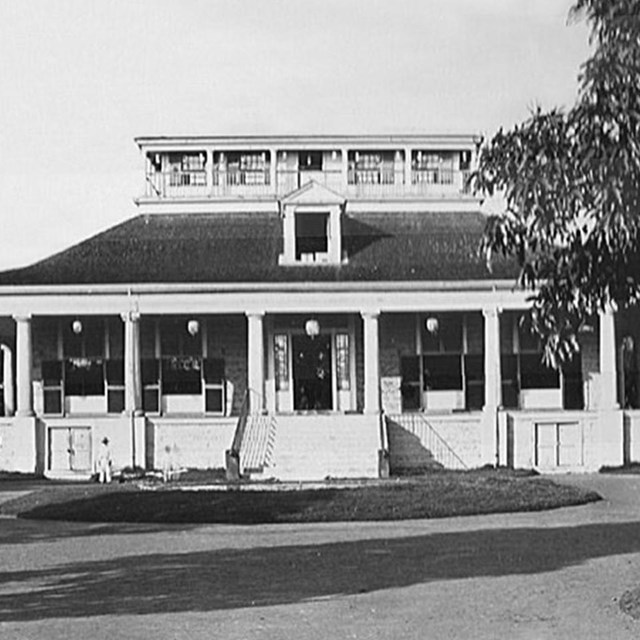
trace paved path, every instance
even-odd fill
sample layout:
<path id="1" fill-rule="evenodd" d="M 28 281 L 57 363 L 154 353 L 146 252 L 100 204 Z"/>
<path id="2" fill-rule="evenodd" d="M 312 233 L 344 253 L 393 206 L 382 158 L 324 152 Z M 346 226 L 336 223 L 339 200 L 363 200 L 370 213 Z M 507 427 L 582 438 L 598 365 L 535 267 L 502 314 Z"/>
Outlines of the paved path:
<path id="1" fill-rule="evenodd" d="M 434 638 L 621 639 L 640 637 L 640 624 L 620 612 L 616 601 L 625 590 L 640 586 L 640 477 L 573 476 L 559 479 L 599 490 L 606 500 L 592 505 L 534 514 L 517 514 L 401 522 L 254 526 L 110 525 L 0 520 L 0 636 L 1 640 L 204 639 L 246 640 L 259 639 Z"/>

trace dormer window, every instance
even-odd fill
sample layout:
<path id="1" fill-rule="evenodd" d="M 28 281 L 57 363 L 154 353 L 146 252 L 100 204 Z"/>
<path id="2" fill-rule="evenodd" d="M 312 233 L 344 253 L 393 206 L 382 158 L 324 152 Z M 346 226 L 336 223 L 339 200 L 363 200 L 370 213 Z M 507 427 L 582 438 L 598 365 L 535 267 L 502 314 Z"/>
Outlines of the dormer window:
<path id="1" fill-rule="evenodd" d="M 297 261 L 310 262 L 327 261 L 328 257 L 330 226 L 330 212 L 300 212 L 295 214 L 295 256 Z"/>
<path id="2" fill-rule="evenodd" d="M 281 201 L 283 222 L 283 250 L 278 262 L 283 265 L 318 264 L 340 264 L 342 255 L 341 220 L 344 198 L 314 181 L 311 181 L 289 195 Z"/>

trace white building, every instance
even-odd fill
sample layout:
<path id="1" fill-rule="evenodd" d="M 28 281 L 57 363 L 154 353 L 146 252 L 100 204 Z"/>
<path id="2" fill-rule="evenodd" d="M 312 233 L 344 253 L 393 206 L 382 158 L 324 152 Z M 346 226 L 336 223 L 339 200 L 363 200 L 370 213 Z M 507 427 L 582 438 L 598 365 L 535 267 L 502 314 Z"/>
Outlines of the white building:
<path id="1" fill-rule="evenodd" d="M 476 136 L 404 136 L 137 138 L 145 164 L 144 194 L 136 200 L 140 215 L 31 266 L 0 273 L 0 340 L 3 345 L 3 415 L 0 421 L 0 469 L 34 471 L 57 476 L 90 474 L 97 445 L 105 435 L 110 438 L 116 466 L 160 467 L 167 450 L 181 466 L 247 471 L 277 478 L 365 477 L 432 466 L 467 467 L 498 464 L 542 469 L 589 470 L 640 458 L 634 411 L 621 409 L 619 403 L 638 406 L 634 342 L 636 321 L 607 314 L 595 319 L 580 336 L 582 354 L 561 373 L 543 367 L 538 342 L 519 323 L 527 297 L 514 289 L 514 266 L 503 262 L 490 272 L 477 248 L 484 224 L 479 202 L 465 184 L 478 152 Z"/>

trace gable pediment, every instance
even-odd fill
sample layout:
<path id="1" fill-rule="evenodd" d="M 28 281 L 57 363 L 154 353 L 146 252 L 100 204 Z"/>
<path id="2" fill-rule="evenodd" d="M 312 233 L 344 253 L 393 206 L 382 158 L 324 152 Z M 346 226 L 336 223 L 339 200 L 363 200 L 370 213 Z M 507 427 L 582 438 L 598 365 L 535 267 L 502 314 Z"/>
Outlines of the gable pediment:
<path id="1" fill-rule="evenodd" d="M 292 205 L 311 205 L 340 206 L 346 201 L 345 197 L 312 180 L 284 197 L 280 200 L 283 206 Z"/>

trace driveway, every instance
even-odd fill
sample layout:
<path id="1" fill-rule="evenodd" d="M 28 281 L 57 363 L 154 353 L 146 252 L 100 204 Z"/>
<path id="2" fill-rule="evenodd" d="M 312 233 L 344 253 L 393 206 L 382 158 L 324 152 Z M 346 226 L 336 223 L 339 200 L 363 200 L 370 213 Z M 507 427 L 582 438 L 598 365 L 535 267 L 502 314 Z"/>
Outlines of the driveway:
<path id="1" fill-rule="evenodd" d="M 640 637 L 640 624 L 620 612 L 617 601 L 625 590 L 640 586 L 640 477 L 574 476 L 556 479 L 596 489 L 607 499 L 595 504 L 541 513 L 502 515 L 399 522 L 244 526 L 112 525 L 0 520 L 0 635 L 1 639 L 96 640 L 118 637 L 130 639 L 248 639 L 435 638 L 620 639 Z"/>

